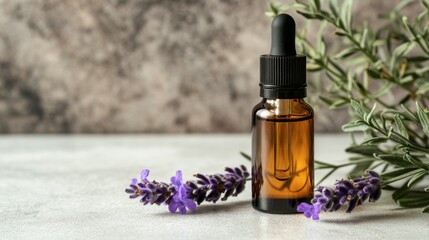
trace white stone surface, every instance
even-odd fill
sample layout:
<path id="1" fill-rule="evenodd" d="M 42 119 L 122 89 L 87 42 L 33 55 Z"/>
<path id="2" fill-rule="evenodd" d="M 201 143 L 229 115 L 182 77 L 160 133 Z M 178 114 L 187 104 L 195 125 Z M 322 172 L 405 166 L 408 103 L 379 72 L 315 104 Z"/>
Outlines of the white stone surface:
<path id="1" fill-rule="evenodd" d="M 239 197 L 215 204 L 203 203 L 195 213 L 186 215 L 170 214 L 165 206 L 141 206 L 137 200 L 129 200 L 124 190 L 132 177 L 138 177 L 141 169 L 146 168 L 151 169 L 150 179 L 167 180 L 178 169 L 182 169 L 187 179 L 197 172 L 207 173 L 222 172 L 224 167 L 242 164 L 251 165 L 237 153 L 241 150 L 250 152 L 250 139 L 248 135 L 108 135 L 34 136 L 0 136 L 0 239 L 188 239 L 388 239 L 429 239 L 429 215 L 420 213 L 420 209 L 402 209 L 395 205 L 388 192 L 384 192 L 380 201 L 376 203 L 367 203 L 350 214 L 344 212 L 322 213 L 320 221 L 311 221 L 300 214 L 292 215 L 273 215 L 257 212 L 251 207 L 250 183 Z M 346 155 L 343 151 L 350 141 L 346 135 L 317 135 L 316 140 L 316 158 L 330 162 L 345 161 Z M 343 172 L 339 172 L 324 184 L 331 184 L 333 179 L 342 177 Z M 316 172 L 316 178 L 320 178 L 323 172 Z"/>

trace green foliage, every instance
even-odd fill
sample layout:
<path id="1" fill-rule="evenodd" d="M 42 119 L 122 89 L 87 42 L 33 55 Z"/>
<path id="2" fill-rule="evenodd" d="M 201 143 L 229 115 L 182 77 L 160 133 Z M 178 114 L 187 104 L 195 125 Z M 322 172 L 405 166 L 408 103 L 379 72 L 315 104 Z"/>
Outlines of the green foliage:
<path id="1" fill-rule="evenodd" d="M 242 156 L 249 161 L 251 161 L 251 156 L 243 152 L 240 152 L 241 157 Z"/>
<path id="2" fill-rule="evenodd" d="M 429 187 L 424 188 L 418 185 L 429 173 L 429 113 L 427 109 L 429 101 L 429 0 L 408 0 L 399 2 L 391 11 L 383 16 L 385 24 L 376 28 L 366 23 L 353 23 L 352 0 L 339 1 L 335 0 L 310 0 L 297 2 L 288 5 L 276 4 L 269 4 L 267 15 L 273 17 L 292 8 L 309 22 L 319 24 L 321 29 L 315 43 L 307 37 L 305 31 L 297 33 L 298 46 L 308 59 L 308 71 L 324 74 L 329 81 L 329 86 L 323 90 L 320 99 L 332 108 L 349 108 L 351 115 L 351 122 L 343 126 L 342 130 L 351 134 L 364 132 L 364 140 L 349 147 L 346 151 L 354 154 L 347 163 L 335 165 L 316 161 L 316 169 L 331 169 L 324 179 L 341 167 L 354 166 L 349 177 L 358 175 L 367 168 L 381 168 L 384 189 L 394 190 L 393 199 L 402 207 L 421 207 L 423 212 L 429 212 Z M 326 44 L 325 39 L 334 37 L 335 33 L 335 42 L 341 43 L 341 51 L 335 51 L 333 47 Z M 420 13 L 408 17 L 403 14 L 408 7 L 415 8 L 420 5 Z M 402 182 L 402 187 L 398 188 L 389 184 Z M 371 110 L 367 105 L 372 105 Z"/>

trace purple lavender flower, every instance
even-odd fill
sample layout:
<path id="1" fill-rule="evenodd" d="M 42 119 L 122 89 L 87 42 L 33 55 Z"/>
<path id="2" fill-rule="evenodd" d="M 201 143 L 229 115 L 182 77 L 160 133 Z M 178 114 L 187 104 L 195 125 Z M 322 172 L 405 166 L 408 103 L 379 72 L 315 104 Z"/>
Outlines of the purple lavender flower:
<path id="1" fill-rule="evenodd" d="M 150 171 L 147 169 L 145 169 L 141 171 L 141 182 L 145 183 L 148 182 L 147 177 L 148 176 Z M 134 178 L 131 180 L 131 184 L 135 185 L 136 183 L 137 185 L 138 180 L 135 178 Z"/>
<path id="2" fill-rule="evenodd" d="M 168 203 L 169 207 L 169 211 L 172 213 L 176 212 L 178 208 L 181 214 L 186 214 L 187 210 L 185 209 L 187 208 L 193 211 L 196 210 L 196 203 L 192 200 L 194 199 L 189 198 L 187 189 L 183 183 L 182 178 L 182 173 L 179 169 L 176 173 L 176 176 L 171 177 L 171 182 L 174 186 L 175 190 L 175 193 L 172 198 L 170 202 Z"/>
<path id="3" fill-rule="evenodd" d="M 301 203 L 297 208 L 297 212 L 303 212 L 307 218 L 313 217 L 314 220 L 318 220 L 320 211 L 328 211 L 330 212 L 339 210 L 348 201 L 348 207 L 346 211 L 348 214 L 357 206 L 363 204 L 368 198 L 370 202 L 375 202 L 381 195 L 380 177 L 379 174 L 371 170 L 367 170 L 367 176 L 350 180 L 337 180 L 333 188 L 320 186 L 315 189 L 316 193 L 314 197 L 311 201 L 312 205 L 305 203 Z"/>
<path id="4" fill-rule="evenodd" d="M 321 210 L 321 204 L 319 203 L 313 205 L 305 203 L 301 203 L 297 208 L 298 213 L 299 212 L 303 212 L 306 217 L 308 218 L 312 217 L 313 220 L 318 220 L 319 218 L 319 214 Z"/>
<path id="5" fill-rule="evenodd" d="M 171 177 L 171 183 L 169 184 L 163 182 L 149 181 L 147 178 L 150 171 L 146 169 L 141 172 L 140 182 L 134 178 L 131 182 L 130 187 L 125 190 L 126 193 L 130 194 L 129 198 L 140 198 L 140 202 L 144 204 L 164 204 L 168 205 L 169 211 L 173 213 L 179 210 L 180 214 L 184 214 L 189 210 L 196 210 L 196 205 L 206 201 L 216 203 L 220 198 L 223 202 L 231 196 L 236 196 L 244 190 L 246 181 L 249 176 L 249 174 L 244 166 L 233 168 L 225 168 L 226 174 L 220 174 L 209 175 L 197 174 L 193 175 L 198 179 L 195 181 L 188 181 L 183 184 L 182 173 L 179 169 L 175 176 Z"/>
<path id="6" fill-rule="evenodd" d="M 141 182 L 148 182 L 147 178 L 150 172 L 148 169 L 146 169 L 142 171 L 141 174 Z"/>

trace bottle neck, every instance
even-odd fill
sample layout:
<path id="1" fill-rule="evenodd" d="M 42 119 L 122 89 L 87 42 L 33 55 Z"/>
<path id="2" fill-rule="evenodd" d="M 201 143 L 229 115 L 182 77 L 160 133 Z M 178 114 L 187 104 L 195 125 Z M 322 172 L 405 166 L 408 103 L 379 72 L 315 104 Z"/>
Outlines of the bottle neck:
<path id="1" fill-rule="evenodd" d="M 306 97 L 307 96 L 307 92 L 306 85 L 305 85 L 298 87 L 284 87 L 272 85 L 267 85 L 260 83 L 260 96 L 264 98 L 271 99 L 301 99 Z"/>

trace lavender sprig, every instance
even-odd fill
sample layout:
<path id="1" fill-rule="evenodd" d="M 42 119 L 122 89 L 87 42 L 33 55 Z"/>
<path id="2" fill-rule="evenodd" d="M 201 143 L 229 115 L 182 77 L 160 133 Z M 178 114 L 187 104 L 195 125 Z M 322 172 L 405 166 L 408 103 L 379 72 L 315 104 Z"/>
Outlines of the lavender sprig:
<path id="1" fill-rule="evenodd" d="M 182 173 L 179 169 L 175 176 L 171 177 L 171 183 L 152 181 L 146 180 L 149 173 L 148 169 L 142 170 L 140 182 L 134 178 L 131 183 L 129 188 L 124 191 L 129 194 L 131 199 L 140 198 L 140 202 L 144 205 L 151 204 L 155 204 L 159 205 L 164 204 L 168 205 L 169 211 L 173 213 L 179 210 L 180 214 L 185 214 L 188 209 L 193 211 L 196 210 L 196 204 L 200 205 L 204 201 L 216 203 L 220 198 L 223 202 L 231 196 L 236 196 L 244 190 L 246 181 L 249 176 L 246 168 L 243 165 L 235 168 L 225 168 L 226 174 L 220 174 L 209 175 L 197 174 L 193 175 L 198 179 L 196 181 L 190 180 L 183 184 Z"/>
<path id="2" fill-rule="evenodd" d="M 303 212 L 307 218 L 312 217 L 314 221 L 319 219 L 319 213 L 322 211 L 327 211 L 331 212 L 339 210 L 348 201 L 348 207 L 346 211 L 348 214 L 357 206 L 363 204 L 368 198 L 370 203 L 378 200 L 381 195 L 380 177 L 379 174 L 371 170 L 367 170 L 367 175 L 360 178 L 349 180 L 337 180 L 334 187 L 326 187 L 320 186 L 315 189 L 317 193 L 311 201 L 312 204 L 302 203 L 297 207 L 297 212 Z"/>

